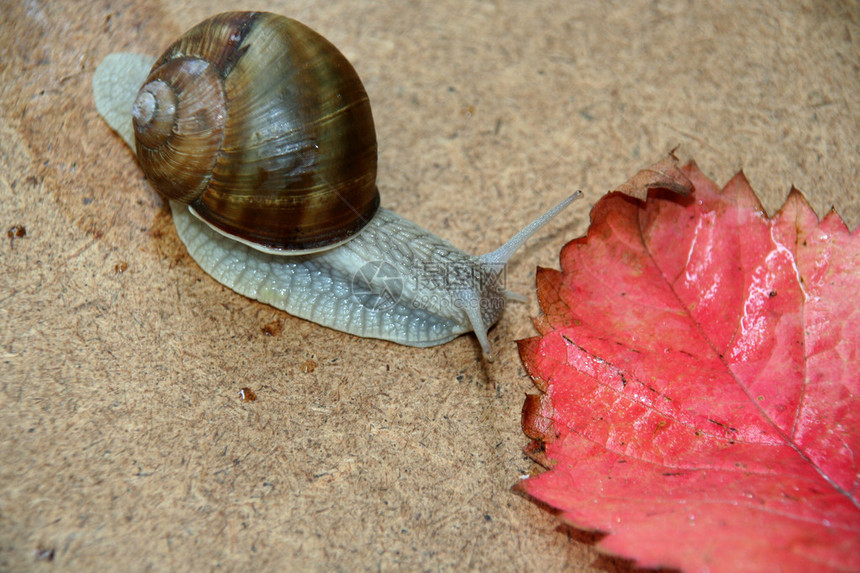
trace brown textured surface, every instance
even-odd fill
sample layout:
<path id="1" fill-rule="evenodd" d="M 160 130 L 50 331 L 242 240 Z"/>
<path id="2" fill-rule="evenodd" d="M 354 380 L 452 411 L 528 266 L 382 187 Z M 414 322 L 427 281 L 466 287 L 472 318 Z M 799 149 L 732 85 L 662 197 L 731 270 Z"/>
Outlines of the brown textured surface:
<path id="1" fill-rule="evenodd" d="M 437 349 L 419 350 L 338 334 L 244 299 L 208 279 L 185 254 L 160 201 L 143 180 L 130 152 L 97 118 L 88 88 L 95 65 L 111 50 L 159 52 L 176 34 L 219 10 L 237 8 L 229 2 L 99 2 L 82 11 L 77 3 L 5 2 L 0 19 L 0 224 L 25 226 L 26 236 L 0 246 L 0 569 L 281 569 L 304 564 L 323 569 L 627 570 L 629 565 L 594 553 L 589 534 L 558 528 L 553 516 L 509 490 L 519 476 L 535 469 L 521 451 L 520 407 L 529 388 L 512 340 L 529 335 L 536 302 L 512 306 L 490 337 L 500 352 L 494 364 L 483 363 L 474 337 L 463 337 Z M 293 16 L 326 35 L 355 63 L 373 101 L 380 145 L 380 185 L 384 204 L 473 251 L 487 251 L 571 190 L 582 187 L 587 197 L 524 249 L 508 269 L 508 288 L 530 294 L 536 265 L 554 266 L 561 243 L 584 232 L 589 207 L 600 195 L 675 147 L 721 184 L 741 167 L 772 212 L 794 183 L 821 215 L 834 204 L 853 228 L 860 222 L 858 187 L 860 124 L 860 11 L 856 2 L 788 2 L 750 9 L 743 2 L 464 2 L 445 0 L 425 3 L 257 2 L 252 5 Z M 256 401 L 241 401 L 243 386 L 256 392 Z"/>

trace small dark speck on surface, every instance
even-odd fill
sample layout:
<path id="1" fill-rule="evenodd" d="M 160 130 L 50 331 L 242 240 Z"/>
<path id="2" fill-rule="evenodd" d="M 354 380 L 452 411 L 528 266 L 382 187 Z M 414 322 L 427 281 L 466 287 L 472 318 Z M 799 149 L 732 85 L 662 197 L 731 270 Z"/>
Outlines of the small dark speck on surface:
<path id="1" fill-rule="evenodd" d="M 35 551 L 35 559 L 38 561 L 53 561 L 55 556 L 55 550 L 52 546 L 51 548 L 40 548 Z"/>
<path id="2" fill-rule="evenodd" d="M 14 247 L 14 243 L 16 239 L 22 238 L 26 236 L 26 229 L 24 225 L 20 224 L 17 224 L 10 227 L 7 231 L 7 237 L 10 241 L 10 248 Z"/>

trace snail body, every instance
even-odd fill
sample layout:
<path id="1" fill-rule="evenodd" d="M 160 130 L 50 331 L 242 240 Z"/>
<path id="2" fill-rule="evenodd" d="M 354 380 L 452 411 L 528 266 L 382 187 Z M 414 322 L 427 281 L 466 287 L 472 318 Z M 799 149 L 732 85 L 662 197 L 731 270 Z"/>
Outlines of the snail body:
<path id="1" fill-rule="evenodd" d="M 328 41 L 295 20 L 267 13 L 241 12 L 220 14 L 197 25 L 171 45 L 159 59 L 124 52 L 107 56 L 92 78 L 97 110 L 134 151 L 143 170 L 157 191 L 169 201 L 178 233 L 192 258 L 213 278 L 239 293 L 308 320 L 346 332 L 421 347 L 443 343 L 474 330 L 487 357 L 491 353 L 486 331 L 498 320 L 511 293 L 504 290 L 497 280 L 505 262 L 529 237 L 573 200 L 573 195 L 525 228 L 500 249 L 482 256 L 473 256 L 379 205 L 376 183 L 376 139 L 368 97 L 352 66 Z"/>

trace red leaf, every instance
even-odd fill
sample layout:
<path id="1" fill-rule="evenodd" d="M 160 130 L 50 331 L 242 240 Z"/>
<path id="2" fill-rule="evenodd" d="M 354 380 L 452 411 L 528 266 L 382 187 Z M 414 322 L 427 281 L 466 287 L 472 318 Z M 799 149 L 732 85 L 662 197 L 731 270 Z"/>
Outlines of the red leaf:
<path id="1" fill-rule="evenodd" d="M 540 461 L 553 469 L 521 483 L 527 493 L 561 511 L 564 519 L 581 528 L 606 531 L 599 548 L 634 560 L 640 565 L 715 571 L 785 571 L 860 570 L 860 515 L 858 461 L 860 450 L 860 312 L 856 303 L 860 284 L 860 231 L 851 232 L 833 211 L 820 222 L 799 192 L 793 189 L 781 211 L 769 220 L 742 173 L 720 190 L 691 163 L 682 169 L 696 189 L 690 198 L 652 194 L 645 204 L 613 192 L 599 201 L 592 211 L 589 234 L 566 245 L 561 254 L 562 271 L 539 269 L 538 294 L 544 315 L 535 321 L 541 336 L 519 342 L 522 360 L 542 395 L 527 397 L 523 413 L 523 430 L 545 446 Z"/>

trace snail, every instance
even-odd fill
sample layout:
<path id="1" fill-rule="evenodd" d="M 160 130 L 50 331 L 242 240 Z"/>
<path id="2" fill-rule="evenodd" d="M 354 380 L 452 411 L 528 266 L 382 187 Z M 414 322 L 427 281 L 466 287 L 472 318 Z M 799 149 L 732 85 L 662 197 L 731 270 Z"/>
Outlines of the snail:
<path id="1" fill-rule="evenodd" d="M 501 248 L 479 257 L 467 253 L 381 206 L 376 184 L 377 142 L 368 96 L 354 68 L 330 42 L 298 21 L 264 12 L 230 12 L 209 18 L 182 35 L 158 58 L 120 52 L 108 55 L 94 73 L 93 88 L 97 111 L 131 148 L 148 180 L 169 203 L 177 232 L 192 258 L 216 280 L 239 293 L 313 322 L 352 334 L 421 347 L 439 345 L 474 330 L 486 357 L 492 358 L 487 331 L 499 319 L 507 299 L 519 298 L 498 283 L 503 265 L 525 241 L 580 194 L 570 196 L 519 232 Z"/>

